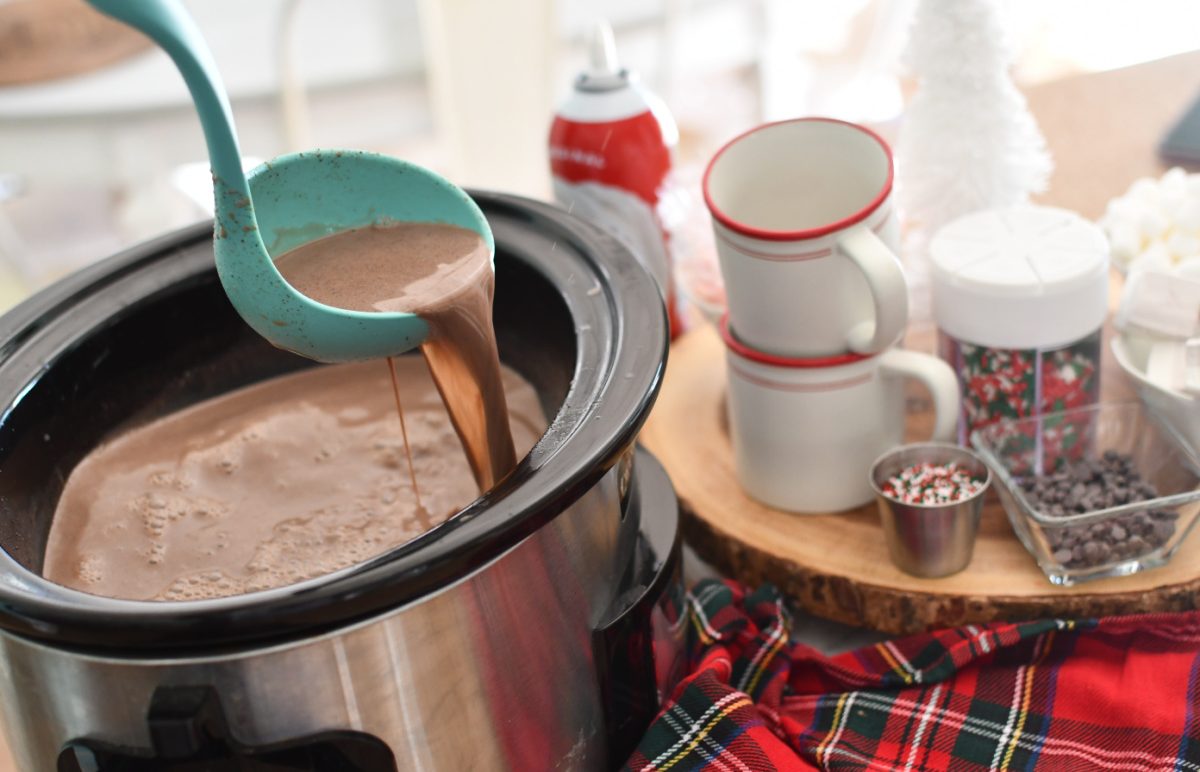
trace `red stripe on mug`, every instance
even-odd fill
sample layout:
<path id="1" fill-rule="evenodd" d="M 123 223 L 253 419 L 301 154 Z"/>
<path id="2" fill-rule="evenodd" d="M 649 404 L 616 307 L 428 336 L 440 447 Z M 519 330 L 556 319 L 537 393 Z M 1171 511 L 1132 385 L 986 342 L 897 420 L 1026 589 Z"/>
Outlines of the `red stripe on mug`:
<path id="1" fill-rule="evenodd" d="M 805 261 L 830 256 L 833 252 L 832 248 L 827 248 L 810 252 L 778 254 L 751 249 L 738 244 L 728 237 L 718 232 L 716 237 L 738 252 L 752 258 L 778 262 Z"/>
<path id="2" fill-rule="evenodd" d="M 729 311 L 725 312 L 719 323 L 719 332 L 728 349 L 744 359 L 776 367 L 812 369 L 841 366 L 864 360 L 876 355 L 847 352 L 833 355 L 812 357 L 788 357 L 761 351 L 742 342 L 736 337 L 730 325 Z"/>
<path id="3" fill-rule="evenodd" d="M 718 230 L 716 234 L 718 239 L 734 250 L 748 257 L 776 262 L 789 262 L 804 261 L 826 257 L 833 255 L 833 248 L 827 248 L 808 252 L 792 253 L 775 253 L 752 249 L 739 244 L 729 237 Z M 881 230 L 891 217 L 894 207 L 889 206 L 877 224 L 870 226 L 871 230 L 877 233 Z"/>
<path id="4" fill-rule="evenodd" d="M 815 384 L 792 384 L 782 383 L 753 374 L 731 362 L 729 367 L 746 381 L 765 388 L 792 393 L 814 393 L 835 391 L 869 382 L 874 376 L 874 371 L 852 378 Z"/>

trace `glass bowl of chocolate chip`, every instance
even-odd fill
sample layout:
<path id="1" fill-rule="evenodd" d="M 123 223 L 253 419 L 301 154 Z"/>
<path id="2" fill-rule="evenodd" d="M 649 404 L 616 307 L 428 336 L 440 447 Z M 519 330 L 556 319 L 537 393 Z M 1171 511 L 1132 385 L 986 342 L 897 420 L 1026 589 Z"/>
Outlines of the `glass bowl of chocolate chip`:
<path id="1" fill-rule="evenodd" d="M 1200 463 L 1194 450 L 1137 403 L 1109 403 L 1022 418 L 1006 418 L 972 432 L 971 443 L 992 470 L 998 495 L 1015 533 L 1052 583 L 1066 586 L 1098 578 L 1127 575 L 1168 563 L 1200 515 Z"/>

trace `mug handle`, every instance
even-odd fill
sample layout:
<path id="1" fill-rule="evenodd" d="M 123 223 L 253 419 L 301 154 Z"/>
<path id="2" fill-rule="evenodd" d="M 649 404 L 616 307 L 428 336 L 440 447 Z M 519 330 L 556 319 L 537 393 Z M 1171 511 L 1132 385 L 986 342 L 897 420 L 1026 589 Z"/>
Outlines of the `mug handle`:
<path id="1" fill-rule="evenodd" d="M 960 399 L 960 391 L 957 378 L 952 368 L 938 357 L 928 354 L 900 349 L 890 349 L 881 355 L 879 367 L 883 373 L 917 380 L 923 383 L 930 393 L 934 404 L 935 419 L 930 441 L 953 442 L 956 433 Z"/>
<path id="2" fill-rule="evenodd" d="M 866 279 L 871 292 L 874 309 L 874 320 L 861 322 L 850 329 L 847 335 L 847 347 L 854 352 L 868 354 L 880 352 L 895 342 L 904 331 L 908 320 L 908 287 L 900 262 L 887 245 L 869 228 L 859 225 L 838 238 L 838 248 L 855 263 Z"/>

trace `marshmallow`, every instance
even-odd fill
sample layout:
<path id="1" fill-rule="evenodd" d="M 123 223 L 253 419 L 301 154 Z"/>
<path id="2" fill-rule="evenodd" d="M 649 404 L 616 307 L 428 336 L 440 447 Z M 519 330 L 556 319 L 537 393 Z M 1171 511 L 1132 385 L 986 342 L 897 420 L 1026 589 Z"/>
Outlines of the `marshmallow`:
<path id="1" fill-rule="evenodd" d="M 1135 258 L 1136 267 L 1140 270 L 1166 272 L 1172 268 L 1173 262 L 1167 248 L 1160 242 L 1153 242 Z"/>
<path id="2" fill-rule="evenodd" d="M 1182 191 L 1175 192 L 1164 192 L 1161 201 L 1160 210 L 1167 218 L 1170 222 L 1174 224 L 1178 222 L 1178 215 L 1181 210 L 1188 200 Z"/>
<path id="3" fill-rule="evenodd" d="M 1200 193 L 1199 195 L 1186 197 L 1175 215 L 1175 220 L 1177 228 L 1192 232 L 1200 231 Z"/>
<path id="4" fill-rule="evenodd" d="M 1161 388 L 1173 391 L 1182 390 L 1185 380 L 1185 354 L 1184 343 L 1172 341 L 1154 343 L 1149 351 L 1145 373 L 1147 379 Z"/>
<path id="5" fill-rule="evenodd" d="M 1142 241 L 1140 233 L 1135 225 L 1126 221 L 1118 221 L 1109 228 L 1109 236 L 1111 252 L 1114 259 L 1123 264 L 1128 263 L 1135 258 L 1142 249 Z"/>
<path id="6" fill-rule="evenodd" d="M 1195 234 L 1176 229 L 1166 240 L 1166 247 L 1176 261 L 1194 257 L 1200 254 L 1200 238 Z"/>
<path id="7" fill-rule="evenodd" d="M 1164 235 L 1171 225 L 1171 222 L 1162 210 L 1156 207 L 1154 208 L 1147 208 L 1143 213 L 1138 225 L 1140 231 L 1143 237 L 1151 239 L 1156 239 Z"/>
<path id="8" fill-rule="evenodd" d="M 1151 207 L 1157 207 L 1160 199 L 1160 192 L 1157 181 L 1150 178 L 1142 178 L 1135 181 L 1131 186 L 1126 196 L 1132 200 Z"/>
<path id="9" fill-rule="evenodd" d="M 1157 342 L 1150 347 L 1145 374 L 1147 379 L 1164 389 L 1175 391 L 1183 391 L 1195 396 L 1200 390 L 1200 339 L 1194 338 L 1185 342 L 1177 341 Z"/>
<path id="10" fill-rule="evenodd" d="M 1187 179 L 1188 176 L 1185 170 L 1179 167 L 1173 167 L 1162 176 L 1160 183 L 1160 191 L 1163 196 L 1173 196 L 1182 198 L 1186 195 Z"/>
<path id="11" fill-rule="evenodd" d="M 1124 195 L 1110 201 L 1101 222 L 1109 239 L 1112 258 L 1115 263 L 1131 271 L 1143 268 L 1166 271 L 1174 264 L 1200 256 L 1200 174 L 1190 174 L 1177 167 L 1169 170 L 1158 179 L 1144 178 L 1135 181 Z M 1189 267 L 1190 274 L 1196 267 Z"/>
<path id="12" fill-rule="evenodd" d="M 1114 324 L 1121 330 L 1137 327 L 1160 338 L 1188 339 L 1200 333 L 1200 280 L 1182 277 L 1176 274 L 1147 269 L 1140 261 L 1136 271 L 1131 274 L 1124 287 Z"/>
<path id="13" fill-rule="evenodd" d="M 1200 281 L 1200 256 L 1195 256 L 1181 260 L 1174 268 L 1172 273 L 1178 277 L 1191 280 Z"/>
<path id="14" fill-rule="evenodd" d="M 1105 219 L 1111 224 L 1124 223 L 1132 224 L 1139 221 L 1146 208 L 1130 197 L 1113 198 L 1106 207 Z"/>

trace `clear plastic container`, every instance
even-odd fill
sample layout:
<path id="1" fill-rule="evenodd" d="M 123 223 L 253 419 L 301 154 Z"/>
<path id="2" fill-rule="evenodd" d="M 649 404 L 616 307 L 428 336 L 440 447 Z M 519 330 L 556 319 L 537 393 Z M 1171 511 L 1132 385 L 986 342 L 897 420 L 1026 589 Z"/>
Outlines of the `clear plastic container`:
<path id="1" fill-rule="evenodd" d="M 961 341 L 942 331 L 938 338 L 939 355 L 952 367 L 958 377 L 962 396 L 962 408 L 958 428 L 960 443 L 965 444 L 971 433 L 1002 419 L 1018 419 L 1094 405 L 1099 401 L 1101 354 L 1101 330 L 1097 330 L 1072 344 L 1052 349 L 1009 349 L 988 347 Z"/>
<path id="2" fill-rule="evenodd" d="M 939 330 L 939 353 L 958 374 L 963 399 L 958 441 L 965 443 L 971 433 L 995 421 L 1018 419 L 1095 404 L 1099 396 L 1101 331 L 1108 309 L 1108 243 L 1099 228 L 1074 213 L 1050 207 L 1024 206 L 973 213 L 947 224 L 936 234 L 930 246 L 933 311 Z"/>

